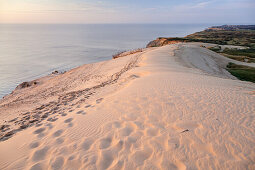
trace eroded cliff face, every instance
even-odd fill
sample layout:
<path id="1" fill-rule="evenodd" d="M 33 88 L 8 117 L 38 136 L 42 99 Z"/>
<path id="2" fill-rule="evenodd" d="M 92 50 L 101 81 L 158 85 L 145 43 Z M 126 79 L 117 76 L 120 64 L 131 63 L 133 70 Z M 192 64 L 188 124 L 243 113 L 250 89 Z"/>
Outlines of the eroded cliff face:
<path id="1" fill-rule="evenodd" d="M 170 44 L 174 44 L 182 42 L 186 42 L 183 40 L 176 40 L 176 38 L 157 38 L 157 39 L 152 41 L 148 43 L 146 47 L 148 48 L 151 47 L 158 47 Z"/>
<path id="2" fill-rule="evenodd" d="M 254 41 L 255 33 L 254 31 L 255 25 L 225 25 L 221 26 L 215 26 L 202 31 L 191 34 L 184 37 L 163 37 L 157 38 L 157 39 L 150 42 L 147 46 L 148 47 L 158 47 L 170 44 L 174 44 L 182 42 L 196 42 L 209 43 L 223 45 L 228 45 L 245 46 L 255 48 L 255 43 Z"/>

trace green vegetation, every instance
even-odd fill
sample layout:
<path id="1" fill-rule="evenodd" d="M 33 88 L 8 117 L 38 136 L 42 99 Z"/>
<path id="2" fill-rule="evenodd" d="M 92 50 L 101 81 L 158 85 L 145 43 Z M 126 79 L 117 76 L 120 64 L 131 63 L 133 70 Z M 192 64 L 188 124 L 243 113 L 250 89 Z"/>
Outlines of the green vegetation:
<path id="1" fill-rule="evenodd" d="M 162 37 L 150 42 L 146 47 L 157 47 L 165 45 L 172 44 L 180 42 L 199 42 L 217 44 L 219 45 L 214 47 L 208 48 L 227 57 L 236 60 L 244 62 L 255 62 L 255 25 L 224 25 L 222 26 L 218 26 L 212 27 L 203 31 L 192 34 L 185 37 L 176 37 L 164 38 Z M 250 47 L 246 49 L 230 49 L 226 48 L 224 49 L 220 45 L 226 45 L 241 46 Z"/>
<path id="2" fill-rule="evenodd" d="M 252 48 L 248 49 L 230 49 L 226 48 L 226 50 L 225 48 L 221 54 L 229 58 L 240 61 L 245 62 L 251 63 L 255 63 L 255 49 Z"/>
<path id="3" fill-rule="evenodd" d="M 255 59 L 244 56 L 240 56 L 230 55 L 223 53 L 220 54 L 226 57 L 231 58 L 231 59 L 243 62 L 251 63 L 255 63 Z"/>
<path id="4" fill-rule="evenodd" d="M 207 48 L 213 51 L 218 53 L 221 52 L 222 48 L 221 50 L 221 46 L 215 46 L 213 47 Z"/>
<path id="5" fill-rule="evenodd" d="M 210 49 L 211 50 L 227 57 L 235 60 L 244 62 L 253 63 L 255 62 L 255 49 L 253 48 L 243 49 L 231 48 L 233 49 L 225 48 L 226 49 L 222 50 L 221 46 L 215 46 L 208 49 Z"/>
<path id="6" fill-rule="evenodd" d="M 245 81 L 249 81 L 255 83 L 255 68 L 247 66 L 239 65 L 233 63 L 229 63 L 227 66 L 227 70 L 233 75 L 239 79 Z"/>
<path id="7" fill-rule="evenodd" d="M 234 45 L 250 47 L 254 49 L 255 49 L 255 30 L 218 30 L 208 29 L 203 31 L 192 34 L 185 37 L 176 37 L 164 38 L 162 37 L 149 43 L 146 47 L 155 47 L 170 44 L 175 41 L 178 42 L 197 42 L 210 43 L 222 45 Z"/>
<path id="8" fill-rule="evenodd" d="M 223 53 L 231 55 L 242 56 L 246 56 L 252 58 L 254 58 L 255 60 L 255 49 L 251 48 L 247 49 L 229 49 L 227 48 L 223 50 Z"/>
<path id="9" fill-rule="evenodd" d="M 194 40 L 202 42 L 212 43 L 222 45 L 236 45 L 241 46 L 254 47 L 255 49 L 255 30 L 212 30 L 208 29 L 210 30 L 206 30 L 189 35 L 184 38 L 186 38 L 190 40 Z"/>
<path id="10" fill-rule="evenodd" d="M 208 29 L 215 30 L 255 30 L 255 25 L 223 25 L 221 26 L 213 26 L 210 28 Z"/>

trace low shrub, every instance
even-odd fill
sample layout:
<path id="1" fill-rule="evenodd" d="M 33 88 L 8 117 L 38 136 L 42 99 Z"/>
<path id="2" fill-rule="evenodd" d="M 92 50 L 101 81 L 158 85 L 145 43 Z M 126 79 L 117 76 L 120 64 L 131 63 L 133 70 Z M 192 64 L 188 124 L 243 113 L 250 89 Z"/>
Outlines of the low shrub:
<path id="1" fill-rule="evenodd" d="M 231 74 L 239 79 L 239 80 L 248 81 L 255 83 L 255 68 L 253 67 L 246 66 L 242 65 L 238 65 L 233 63 L 228 63 L 227 68 L 227 69 Z"/>

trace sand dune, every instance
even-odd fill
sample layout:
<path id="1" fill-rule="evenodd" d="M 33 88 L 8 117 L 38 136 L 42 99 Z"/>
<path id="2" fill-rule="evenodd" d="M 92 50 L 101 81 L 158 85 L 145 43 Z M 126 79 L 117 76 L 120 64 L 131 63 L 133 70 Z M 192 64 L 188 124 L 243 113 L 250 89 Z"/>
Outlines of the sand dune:
<path id="1" fill-rule="evenodd" d="M 224 70 L 225 65 L 228 59 L 222 58 L 217 54 L 201 47 L 197 44 L 175 44 L 157 48 L 149 48 L 142 52 L 109 61 L 82 66 L 60 75 L 54 75 L 38 79 L 39 85 L 15 91 L 0 102 L 0 116 L 4 123 L 10 125 L 8 132 L 16 129 L 13 135 L 5 137 L 0 143 L 0 169 L 124 169 L 241 169 L 255 169 L 255 84 L 237 80 Z M 28 125 L 23 129 L 19 129 L 22 124 Z M 17 118 L 16 120 L 9 122 L 12 118 Z M 37 120 L 31 124 L 30 120 Z M 23 119 L 28 115 L 28 120 Z M 47 117 L 41 117 L 47 113 Z"/>

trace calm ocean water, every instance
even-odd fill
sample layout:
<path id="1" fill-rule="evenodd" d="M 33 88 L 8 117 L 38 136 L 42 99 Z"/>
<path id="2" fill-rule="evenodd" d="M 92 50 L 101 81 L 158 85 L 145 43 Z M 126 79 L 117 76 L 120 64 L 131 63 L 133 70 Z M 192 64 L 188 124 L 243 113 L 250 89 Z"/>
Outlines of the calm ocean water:
<path id="1" fill-rule="evenodd" d="M 169 24 L 108 24 L 82 25 L 14 25 L 0 24 L 0 98 L 9 93 L 19 84 L 25 81 L 29 81 L 39 77 L 50 73 L 55 70 L 67 70 L 83 64 L 91 63 L 111 59 L 112 54 L 123 50 L 127 50 L 145 47 L 148 42 L 158 37 L 169 36 L 184 36 L 191 33 L 202 30 L 208 27 L 210 25 L 193 25 L 181 24 L 177 25 Z"/>

